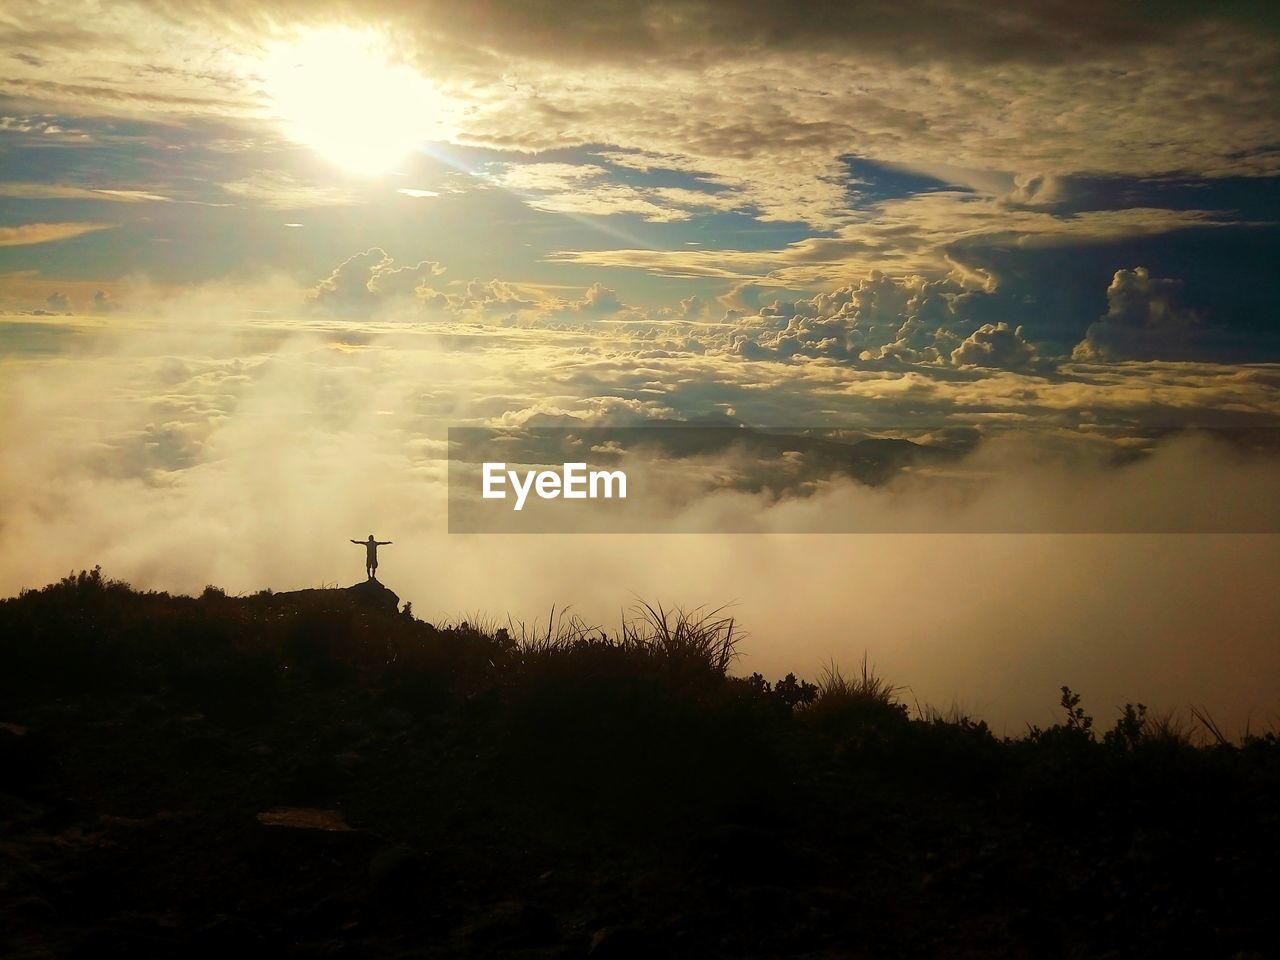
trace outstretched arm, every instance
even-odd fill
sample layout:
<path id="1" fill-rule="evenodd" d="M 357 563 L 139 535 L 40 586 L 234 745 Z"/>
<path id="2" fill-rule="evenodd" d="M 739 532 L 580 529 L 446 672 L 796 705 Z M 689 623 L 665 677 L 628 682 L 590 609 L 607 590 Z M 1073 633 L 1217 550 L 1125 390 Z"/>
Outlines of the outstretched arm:
<path id="1" fill-rule="evenodd" d="M 354 544 L 361 545 L 365 542 L 353 539 L 349 541 Z"/>
<path id="2" fill-rule="evenodd" d="M 377 541 L 378 545 L 390 545 L 393 543 L 390 541 Z"/>

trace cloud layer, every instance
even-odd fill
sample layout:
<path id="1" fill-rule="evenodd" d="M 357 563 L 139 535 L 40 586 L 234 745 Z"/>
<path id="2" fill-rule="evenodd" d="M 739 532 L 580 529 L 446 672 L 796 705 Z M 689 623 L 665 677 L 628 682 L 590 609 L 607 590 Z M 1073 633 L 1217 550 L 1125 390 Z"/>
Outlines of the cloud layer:
<path id="1" fill-rule="evenodd" d="M 869 410 L 886 425 L 916 416 L 938 425 L 1058 409 L 1064 417 L 1089 408 L 1100 423 L 1162 416 L 1183 403 L 1260 404 L 1278 383 L 1275 369 L 1163 365 L 1080 367 L 1073 379 L 1053 382 L 1018 373 L 930 382 L 914 374 L 821 363 L 795 370 L 657 339 L 641 350 L 609 332 L 472 325 L 472 321 L 342 323 L 301 318 L 252 323 L 225 290 L 213 289 L 172 302 L 138 302 L 109 329 L 76 331 L 51 359 L 5 359 L 6 450 L 0 492 L 9 506 L 0 536 L 0 584 L 7 593 L 97 561 L 110 573 L 156 588 L 197 590 L 211 580 L 234 591 L 319 585 L 358 577 L 361 561 L 345 541 L 374 529 L 398 544 L 384 562 L 389 582 L 429 617 L 479 609 L 533 619 L 552 602 L 573 602 L 584 616 L 606 623 L 632 593 L 693 604 L 743 598 L 738 614 L 752 634 L 744 669 L 813 674 L 828 655 L 850 662 L 864 649 L 926 702 L 945 704 L 955 695 L 999 722 L 1039 721 L 1060 682 L 1084 689 L 1102 705 L 1132 698 L 1170 707 L 1194 697 L 1233 722 L 1275 708 L 1259 678 L 1273 674 L 1276 603 L 1266 581 L 1277 559 L 1276 538 L 1084 537 L 580 537 L 469 538 L 444 536 L 444 427 L 457 423 L 518 423 L 542 415 L 582 417 L 583 422 L 625 422 L 706 412 L 709 404 L 731 402 L 740 417 L 760 423 L 781 415 L 844 419 Z M 1022 514 L 1083 493 L 1073 467 L 1046 464 L 1020 487 L 991 488 L 981 509 Z M 773 510 L 804 510 L 819 527 L 823 510 L 873 507 L 851 488 L 789 507 L 745 499 L 695 501 L 693 511 L 750 510 L 761 524 L 793 529 L 797 518 Z M 1207 477 L 1226 483 L 1232 468 L 1190 454 L 1157 466 L 1160 491 L 1176 499 Z M 1152 491 L 1149 483 L 1100 500 L 1120 510 Z"/>

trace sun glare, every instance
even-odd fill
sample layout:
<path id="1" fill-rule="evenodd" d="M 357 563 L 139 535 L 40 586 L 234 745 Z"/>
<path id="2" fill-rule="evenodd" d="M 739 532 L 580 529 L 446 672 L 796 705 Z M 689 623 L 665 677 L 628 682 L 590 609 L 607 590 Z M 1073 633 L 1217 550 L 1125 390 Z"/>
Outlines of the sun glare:
<path id="1" fill-rule="evenodd" d="M 291 138 L 312 148 L 337 166 L 353 173 L 372 177 L 389 171 L 430 135 L 440 98 L 433 85 L 410 66 L 395 59 L 385 37 L 374 31 L 335 28 L 311 31 L 298 39 L 271 49 L 261 70 L 273 108 Z"/>

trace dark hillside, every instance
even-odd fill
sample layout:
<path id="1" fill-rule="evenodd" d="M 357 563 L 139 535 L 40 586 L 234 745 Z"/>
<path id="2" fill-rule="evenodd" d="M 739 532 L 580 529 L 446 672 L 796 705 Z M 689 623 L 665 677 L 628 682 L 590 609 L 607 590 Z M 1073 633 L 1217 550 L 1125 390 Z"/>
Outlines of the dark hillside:
<path id="1" fill-rule="evenodd" d="M 735 640 L 729 620 L 645 609 L 620 637 L 568 626 L 525 641 L 465 625 L 441 630 L 398 610 L 398 597 L 378 584 L 231 598 L 210 587 L 200 598 L 136 592 L 93 571 L 0 604 L 0 951 L 16 957 L 451 957 L 1267 957 L 1279 943 L 1280 743 L 1274 735 L 1196 745 L 1175 724 L 1155 722 L 1135 705 L 1107 731 L 1097 729 L 1076 696 L 1063 689 L 1063 723 L 1006 741 L 969 718 L 913 717 L 872 672 L 807 682 L 728 676 Z"/>

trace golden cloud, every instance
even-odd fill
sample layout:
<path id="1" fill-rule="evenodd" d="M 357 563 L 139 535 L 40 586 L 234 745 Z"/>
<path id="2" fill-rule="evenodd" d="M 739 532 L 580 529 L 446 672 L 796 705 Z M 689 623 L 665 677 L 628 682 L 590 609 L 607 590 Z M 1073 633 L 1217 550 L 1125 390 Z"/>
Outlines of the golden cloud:
<path id="1" fill-rule="evenodd" d="M 34 223 L 8 227 L 0 227 L 0 247 L 26 246 L 60 241 L 88 233 L 114 228 L 115 224 L 88 222 L 65 222 L 63 223 Z"/>

